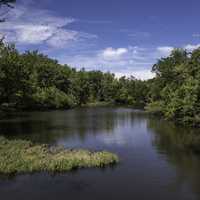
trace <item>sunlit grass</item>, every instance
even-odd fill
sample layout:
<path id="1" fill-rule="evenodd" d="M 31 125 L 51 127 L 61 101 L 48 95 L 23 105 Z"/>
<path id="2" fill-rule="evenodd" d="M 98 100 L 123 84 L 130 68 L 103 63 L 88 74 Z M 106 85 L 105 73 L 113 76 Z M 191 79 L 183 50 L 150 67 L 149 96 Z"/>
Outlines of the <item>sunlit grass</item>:
<path id="1" fill-rule="evenodd" d="M 20 140 L 8 140 L 0 136 L 0 173 L 4 174 L 19 173 L 26 173 L 46 171 L 51 172 L 62 172 L 69 171 L 73 169 L 82 168 L 99 167 L 103 167 L 110 164 L 114 164 L 118 162 L 118 158 L 117 155 L 105 151 L 99 152 L 93 152 L 86 150 L 67 150 L 63 148 L 59 147 L 49 147 L 46 145 L 36 145 L 28 141 Z"/>

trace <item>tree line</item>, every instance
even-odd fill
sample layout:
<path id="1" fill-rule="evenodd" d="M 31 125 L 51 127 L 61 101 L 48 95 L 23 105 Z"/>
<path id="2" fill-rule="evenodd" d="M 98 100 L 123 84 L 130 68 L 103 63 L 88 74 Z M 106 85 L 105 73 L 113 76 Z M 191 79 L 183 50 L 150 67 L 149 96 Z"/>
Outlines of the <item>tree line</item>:
<path id="1" fill-rule="evenodd" d="M 139 108 L 144 108 L 149 112 L 162 115 L 168 119 L 176 119 L 176 121 L 189 124 L 198 125 L 200 121 L 200 49 L 196 49 L 192 53 L 182 49 L 177 49 L 173 50 L 170 56 L 159 59 L 152 69 L 156 76 L 152 79 L 146 81 L 138 80 L 133 77 L 128 78 L 126 77 L 116 78 L 114 74 L 108 72 L 104 73 L 100 71 L 85 71 L 84 69 L 78 70 L 67 65 L 60 65 L 57 60 L 52 59 L 47 56 L 36 51 L 28 51 L 24 53 L 20 53 L 13 44 L 8 44 L 1 42 L 0 45 L 0 103 L 1 107 L 9 106 L 19 109 L 57 109 L 61 108 L 65 109 L 87 104 L 103 102 L 115 105 L 127 105 Z"/>
<path id="2" fill-rule="evenodd" d="M 28 51 L 24 53 L 20 53 L 15 47 L 14 45 L 1 42 L 0 47 L 0 105 L 4 106 L 13 107 L 19 109 L 47 109 L 70 108 L 76 106 L 84 105 L 90 103 L 103 102 L 117 104 L 130 105 L 144 107 L 147 101 L 146 96 L 148 89 L 145 81 L 137 80 L 133 77 L 130 78 L 122 77 L 118 79 L 112 73 L 104 73 L 100 71 L 86 71 L 83 69 L 77 70 L 66 65 L 59 64 L 57 60 L 53 60 L 47 56 L 42 54 L 37 51 Z"/>

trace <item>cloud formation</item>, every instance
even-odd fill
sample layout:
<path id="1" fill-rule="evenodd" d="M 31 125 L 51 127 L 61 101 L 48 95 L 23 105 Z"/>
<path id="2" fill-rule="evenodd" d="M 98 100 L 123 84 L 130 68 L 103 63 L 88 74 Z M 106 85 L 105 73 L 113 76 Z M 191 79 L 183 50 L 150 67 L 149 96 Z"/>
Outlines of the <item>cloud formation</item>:
<path id="1" fill-rule="evenodd" d="M 175 47 L 167 46 L 163 46 L 161 47 L 157 47 L 157 51 L 159 52 L 162 57 L 164 57 L 169 56 L 172 51 L 174 48 Z"/>
<path id="2" fill-rule="evenodd" d="M 39 9 L 27 6 L 21 5 L 10 11 L 9 15 L 7 17 L 7 21 L 1 24 L 1 34 L 6 36 L 5 37 L 8 42 L 14 42 L 20 45 L 41 45 L 39 44 L 47 45 L 54 48 L 63 48 L 71 42 L 79 41 L 90 38 L 94 38 L 97 36 L 90 34 L 69 29 L 65 28 L 76 21 L 71 18 L 54 16 L 56 15 L 50 11 Z"/>
<path id="3" fill-rule="evenodd" d="M 184 46 L 184 50 L 185 49 L 188 51 L 192 51 L 198 48 L 200 48 L 200 44 L 194 44 L 196 45 L 190 44 L 188 44 Z"/>
<path id="4" fill-rule="evenodd" d="M 192 34 L 192 37 L 196 38 L 200 38 L 200 33 L 196 33 Z"/>
<path id="5" fill-rule="evenodd" d="M 157 58 L 161 57 L 160 53 L 157 49 L 153 49 L 143 48 L 136 46 L 131 46 L 127 47 L 115 48 L 110 47 L 94 52 L 90 52 L 87 54 L 79 54 L 72 56 L 63 55 L 58 58 L 63 63 L 67 63 L 72 66 L 78 68 L 84 68 L 87 70 L 100 70 L 106 72 L 110 72 L 115 73 L 116 77 L 124 76 L 128 76 L 128 77 L 132 75 L 140 79 L 146 79 L 153 78 L 154 74 L 150 71 L 152 66 L 155 62 Z"/>
<path id="6" fill-rule="evenodd" d="M 10 11 L 7 17 L 7 22 L 0 24 L 0 31 L 5 37 L 8 42 L 14 42 L 21 47 L 26 47 L 29 49 L 41 48 L 42 51 L 59 60 L 61 63 L 68 64 L 79 69 L 83 67 L 87 70 L 100 70 L 105 72 L 109 71 L 116 74 L 117 77 L 124 76 L 130 76 L 132 75 L 140 79 L 148 79 L 153 77 L 155 75 L 151 71 L 152 66 L 159 58 L 169 56 L 174 47 L 172 46 L 147 46 L 146 40 L 153 36 L 148 32 L 136 31 L 129 29 L 119 29 L 120 34 L 129 38 L 129 42 L 138 44 L 138 40 L 144 46 L 124 45 L 122 41 L 118 48 L 115 47 L 117 43 L 113 44 L 102 43 L 100 48 L 95 47 L 95 42 L 98 38 L 97 35 L 75 30 L 69 27 L 74 23 L 78 24 L 86 22 L 87 26 L 95 24 L 99 26 L 112 23 L 112 21 L 99 20 L 93 21 L 81 19 L 75 19 L 68 17 L 62 17 L 48 10 L 40 9 L 34 6 L 35 1 L 29 0 L 21 0 L 24 4 L 17 4 L 16 8 Z M 200 44 L 189 44 L 181 46 L 188 51 L 192 51 L 200 46 Z M 199 34 L 193 34 L 193 37 L 199 37 Z"/>
<path id="7" fill-rule="evenodd" d="M 100 57 L 101 56 L 106 60 L 118 60 L 129 51 L 128 50 L 127 48 L 119 48 L 115 49 L 111 47 L 109 47 L 105 49 L 100 53 Z"/>
<path id="8" fill-rule="evenodd" d="M 77 54 L 73 56 L 61 55 L 58 59 L 63 63 L 67 63 L 74 67 L 79 68 L 84 68 L 87 70 L 100 70 L 105 72 L 109 71 L 113 73 L 118 77 L 123 76 L 130 76 L 132 75 L 140 79 L 149 79 L 154 77 L 154 75 L 151 71 L 152 66 L 156 63 L 158 59 L 169 56 L 172 51 L 175 48 L 171 46 L 161 46 L 152 48 L 146 47 L 141 48 L 137 46 L 127 46 L 129 47 L 114 48 L 110 47 L 94 52 L 90 52 L 87 54 Z M 181 47 L 189 51 L 193 50 L 200 47 L 200 44 L 192 45 L 188 44 Z"/>

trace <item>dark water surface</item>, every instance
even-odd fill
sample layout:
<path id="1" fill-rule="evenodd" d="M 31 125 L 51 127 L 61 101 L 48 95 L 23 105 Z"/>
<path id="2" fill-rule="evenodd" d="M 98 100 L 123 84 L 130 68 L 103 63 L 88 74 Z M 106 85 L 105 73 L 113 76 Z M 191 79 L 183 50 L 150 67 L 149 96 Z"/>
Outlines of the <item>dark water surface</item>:
<path id="1" fill-rule="evenodd" d="M 174 124 L 150 117 L 139 111 L 135 111 L 131 109 L 117 108 L 83 108 L 73 110 L 63 111 L 23 113 L 0 121 L 0 133 L 10 138 L 30 139 L 35 142 L 42 143 L 47 143 L 53 145 L 63 145 L 68 148 L 83 148 L 99 150 L 108 150 L 118 154 L 121 160 L 120 164 L 114 167 L 110 167 L 103 169 L 85 169 L 63 174 L 54 175 L 46 173 L 41 173 L 30 175 L 23 175 L 12 177 L 0 177 L 0 199 L 5 200 L 53 200 L 57 199 L 64 200 L 99 200 L 101 199 L 128 200 L 195 200 L 200 199 L 200 158 L 190 153 L 181 152 L 177 147 L 176 142 L 181 138 L 180 135 L 185 133 L 198 130 L 191 130 L 183 128 L 178 128 Z"/>

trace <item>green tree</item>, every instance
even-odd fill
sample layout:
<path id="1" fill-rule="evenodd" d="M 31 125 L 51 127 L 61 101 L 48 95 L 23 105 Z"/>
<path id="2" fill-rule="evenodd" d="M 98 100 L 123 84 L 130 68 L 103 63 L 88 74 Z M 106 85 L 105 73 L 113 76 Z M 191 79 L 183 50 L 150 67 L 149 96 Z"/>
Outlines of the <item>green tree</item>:
<path id="1" fill-rule="evenodd" d="M 168 119 L 174 119 L 177 121 L 184 123 L 196 125 L 200 122 L 200 49 L 197 49 L 190 53 L 184 50 L 180 49 L 175 49 L 169 57 L 160 59 L 153 67 L 153 71 L 156 73 L 156 77 L 151 82 L 150 94 L 149 95 L 150 102 L 147 107 L 150 111 L 161 113 Z"/>

